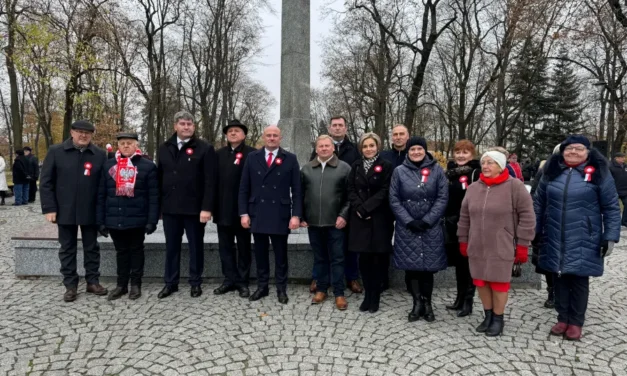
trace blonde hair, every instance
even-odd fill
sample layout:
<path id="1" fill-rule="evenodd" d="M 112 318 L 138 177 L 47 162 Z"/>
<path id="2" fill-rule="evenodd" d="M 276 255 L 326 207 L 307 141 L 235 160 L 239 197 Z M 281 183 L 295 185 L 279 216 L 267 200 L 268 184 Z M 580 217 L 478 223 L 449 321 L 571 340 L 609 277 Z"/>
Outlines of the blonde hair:
<path id="1" fill-rule="evenodd" d="M 360 137 L 359 144 L 359 149 L 360 153 L 363 148 L 363 143 L 368 139 L 372 139 L 374 140 L 376 145 L 377 145 L 377 150 L 380 151 L 382 143 L 380 137 L 376 134 L 372 132 L 369 132 L 364 134 Z"/>
<path id="2" fill-rule="evenodd" d="M 495 146 L 490 148 L 486 151 L 497 151 L 505 155 L 507 161 L 509 159 L 510 153 L 504 148 L 500 146 Z"/>
<path id="3" fill-rule="evenodd" d="M 330 140 L 333 146 L 334 139 L 330 136 L 325 134 L 322 135 L 318 136 L 315 141 L 315 146 L 317 146 L 319 141 L 324 140 Z"/>

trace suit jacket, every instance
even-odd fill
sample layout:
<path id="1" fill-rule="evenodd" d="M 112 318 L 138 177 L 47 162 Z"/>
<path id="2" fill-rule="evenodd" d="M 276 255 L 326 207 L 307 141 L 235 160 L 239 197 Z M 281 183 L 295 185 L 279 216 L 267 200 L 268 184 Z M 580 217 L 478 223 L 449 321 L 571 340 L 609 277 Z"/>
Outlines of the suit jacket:
<path id="1" fill-rule="evenodd" d="M 170 139 L 160 146 L 158 153 L 158 172 L 161 200 L 162 214 L 183 215 L 199 215 L 201 211 L 214 211 L 216 176 L 216 154 L 214 148 L 206 142 L 194 136 L 179 150 L 177 144 L 177 137 L 175 133 Z"/>
<path id="2" fill-rule="evenodd" d="M 70 138 L 61 144 L 53 145 L 49 150 L 46 156 L 41 170 L 40 183 L 40 193 L 42 210 L 44 214 L 57 212 L 57 223 L 61 225 L 96 225 L 96 214 L 97 194 L 102 174 L 101 170 L 106 159 L 105 150 L 91 144 L 82 152 L 75 148 Z M 87 162 L 92 165 L 89 174 L 85 174 Z"/>
<path id="3" fill-rule="evenodd" d="M 234 150 L 228 145 L 218 150 L 217 153 L 218 166 L 217 173 L 217 197 L 213 219 L 215 224 L 226 226 L 240 226 L 240 218 L 238 214 L 238 202 L 240 183 L 243 169 L 246 161 L 250 153 L 257 150 L 243 143 Z M 236 165 L 236 157 L 239 152 L 243 156 Z"/>
<path id="4" fill-rule="evenodd" d="M 272 165 L 268 168 L 265 158 L 265 148 L 251 153 L 245 163 L 240 186 L 238 203 L 240 216 L 246 214 L 251 217 L 251 232 L 256 233 L 280 235 L 286 235 L 290 234 L 289 223 L 291 216 L 302 217 L 302 197 L 299 165 L 295 155 L 280 148 Z"/>

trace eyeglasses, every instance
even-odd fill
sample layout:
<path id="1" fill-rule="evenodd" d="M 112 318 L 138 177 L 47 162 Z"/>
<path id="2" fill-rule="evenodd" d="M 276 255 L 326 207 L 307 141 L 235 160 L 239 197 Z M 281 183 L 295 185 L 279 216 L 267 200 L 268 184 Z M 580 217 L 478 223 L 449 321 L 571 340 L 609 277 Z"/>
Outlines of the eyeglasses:
<path id="1" fill-rule="evenodd" d="M 486 161 L 481 161 L 481 166 L 491 166 L 497 164 L 496 162 L 489 160 L 484 160 Z"/>
<path id="2" fill-rule="evenodd" d="M 587 148 L 583 146 L 569 146 L 565 147 L 564 151 L 570 151 L 583 152 L 588 149 Z"/>

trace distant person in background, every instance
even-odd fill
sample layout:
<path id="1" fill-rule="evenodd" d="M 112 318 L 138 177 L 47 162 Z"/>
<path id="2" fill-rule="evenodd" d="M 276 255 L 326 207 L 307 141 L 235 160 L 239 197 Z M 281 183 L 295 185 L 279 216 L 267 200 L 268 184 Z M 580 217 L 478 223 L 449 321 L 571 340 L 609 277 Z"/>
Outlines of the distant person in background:
<path id="1" fill-rule="evenodd" d="M 611 163 L 610 167 L 610 171 L 614 179 L 615 184 L 619 199 L 620 199 L 623 205 L 622 219 L 621 222 L 622 226 L 627 226 L 627 167 L 625 164 L 626 155 L 621 152 L 615 154 L 614 159 Z"/>
<path id="2" fill-rule="evenodd" d="M 31 147 L 27 146 L 23 148 L 24 154 L 28 161 L 28 166 L 30 178 L 29 181 L 29 187 L 28 202 L 33 203 L 36 198 L 37 186 L 37 182 L 39 178 L 39 161 L 37 157 L 32 153 Z"/>
<path id="3" fill-rule="evenodd" d="M 7 184 L 5 171 L 6 169 L 6 163 L 2 154 L 1 152 L 0 155 L 0 206 L 4 206 L 5 202 L 6 194 L 8 190 L 8 186 Z"/>
<path id="4" fill-rule="evenodd" d="M 515 178 L 524 182 L 524 179 L 521 166 L 518 162 L 518 158 L 516 154 L 512 153 L 510 155 L 508 159 L 509 165 L 514 172 L 514 176 Z"/>
<path id="5" fill-rule="evenodd" d="M 14 206 L 25 205 L 28 203 L 28 199 L 30 182 L 30 172 L 29 161 L 25 156 L 23 150 L 15 150 L 16 157 L 13 164 L 12 173 L 13 182 L 14 186 L 13 190 L 15 199 Z"/>

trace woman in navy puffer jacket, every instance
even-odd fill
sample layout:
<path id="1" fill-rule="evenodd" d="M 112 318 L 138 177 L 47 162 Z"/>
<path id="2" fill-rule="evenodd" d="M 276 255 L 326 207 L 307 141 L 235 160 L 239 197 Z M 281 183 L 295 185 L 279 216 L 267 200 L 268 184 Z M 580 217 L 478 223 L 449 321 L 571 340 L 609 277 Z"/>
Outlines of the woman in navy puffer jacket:
<path id="1" fill-rule="evenodd" d="M 614 245 L 619 240 L 621 223 L 620 210 L 614 181 L 609 171 L 608 162 L 598 151 L 590 148 L 590 141 L 583 136 L 575 135 L 567 138 L 560 146 L 560 154 L 554 155 L 547 161 L 542 179 L 535 194 L 534 205 L 536 216 L 537 241 L 541 244 L 538 259 L 538 266 L 555 274 L 555 307 L 558 313 L 558 323 L 551 328 L 552 335 L 565 335 L 568 340 L 578 340 L 581 336 L 587 307 L 589 290 L 589 277 L 599 276 L 603 274 L 604 258 L 611 253 Z"/>
<path id="2" fill-rule="evenodd" d="M 414 300 L 413 308 L 408 317 L 409 322 L 418 320 L 421 316 L 430 322 L 435 320 L 431 303 L 435 272 L 446 269 L 447 265 L 447 258 L 444 246 L 443 219 L 448 199 L 448 181 L 443 170 L 427 151 L 427 144 L 424 138 L 412 137 L 407 144 L 408 153 L 405 162 L 394 170 L 390 187 L 390 206 L 396 218 L 394 245 L 394 267 L 407 271 L 410 282 L 410 289 Z"/>

